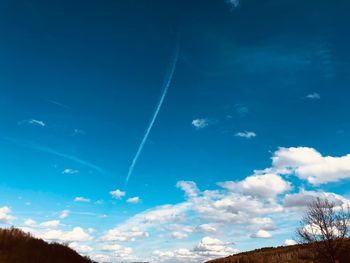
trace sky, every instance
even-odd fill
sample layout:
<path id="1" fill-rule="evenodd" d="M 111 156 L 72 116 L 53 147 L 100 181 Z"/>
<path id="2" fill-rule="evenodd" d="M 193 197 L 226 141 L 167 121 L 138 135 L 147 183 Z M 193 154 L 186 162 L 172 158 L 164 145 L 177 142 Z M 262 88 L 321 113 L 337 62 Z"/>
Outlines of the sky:
<path id="1" fill-rule="evenodd" d="M 240 0 L 195 0 L 163 1 L 127 0 L 81 1 L 5 0 L 0 2 L 0 124 L 0 227 L 15 226 L 46 240 L 64 242 L 81 253 L 101 262 L 132 262 L 141 261 L 174 263 L 189 262 L 195 263 L 261 247 L 293 244 L 297 226 L 307 202 L 317 197 L 327 197 L 340 206 L 350 203 L 350 124 L 349 120 L 350 38 L 348 32 L 350 2 L 346 0 Z"/>

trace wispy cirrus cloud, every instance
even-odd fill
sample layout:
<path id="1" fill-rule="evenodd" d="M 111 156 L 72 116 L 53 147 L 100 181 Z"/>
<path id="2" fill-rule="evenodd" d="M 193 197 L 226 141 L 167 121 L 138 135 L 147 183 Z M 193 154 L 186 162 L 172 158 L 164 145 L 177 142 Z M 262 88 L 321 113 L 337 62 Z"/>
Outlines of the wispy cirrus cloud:
<path id="1" fill-rule="evenodd" d="M 62 103 L 52 100 L 47 100 L 48 102 L 53 104 L 62 108 L 69 109 L 70 109 L 72 108 Z"/>
<path id="2" fill-rule="evenodd" d="M 45 127 L 46 125 L 46 123 L 44 121 L 35 119 L 29 119 L 27 120 L 22 120 L 18 122 L 18 125 L 32 125 L 41 127 Z"/>

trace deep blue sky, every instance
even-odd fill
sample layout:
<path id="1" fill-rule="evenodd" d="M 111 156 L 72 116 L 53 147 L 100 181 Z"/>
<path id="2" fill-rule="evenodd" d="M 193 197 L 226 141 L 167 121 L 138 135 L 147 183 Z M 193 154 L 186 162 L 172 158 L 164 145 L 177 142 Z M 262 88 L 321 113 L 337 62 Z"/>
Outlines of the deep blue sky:
<path id="1" fill-rule="evenodd" d="M 271 167 L 271 157 L 279 147 L 310 147 L 325 156 L 341 157 L 348 155 L 350 146 L 349 91 L 350 38 L 348 32 L 350 2 L 343 0 L 282 0 L 242 0 L 238 6 L 223 0 L 193 1 L 138 1 L 134 0 L 92 1 L 5 1 L 0 3 L 0 91 L 0 145 L 1 163 L 0 206 L 8 206 L 16 218 L 12 223 L 20 227 L 27 218 L 35 219 L 39 223 L 47 217 L 53 221 L 64 208 L 72 212 L 63 226 L 95 227 L 94 242 L 110 228 L 124 224 L 125 220 L 142 211 L 166 204 L 176 204 L 184 201 L 183 193 L 174 186 L 181 180 L 194 181 L 201 190 L 218 189 L 217 182 L 243 180 L 258 170 Z M 127 187 L 123 184 L 130 165 L 159 100 L 164 80 L 178 42 L 180 51 L 178 63 L 167 95 Z M 289 192 L 298 192 L 300 185 L 310 190 L 326 191 L 348 196 L 348 170 L 340 169 L 341 179 L 316 185 L 304 180 L 299 175 L 283 177 L 295 186 Z M 170 246 L 192 248 L 202 237 L 197 232 L 195 237 L 169 239 Z M 234 240 L 240 250 L 261 246 L 254 238 L 240 242 Z M 149 249 L 156 248 L 130 244 L 136 255 L 146 255 Z M 113 200 L 109 192 L 116 188 L 127 193 L 123 200 Z M 266 239 L 267 244 L 277 245 L 293 233 L 289 232 L 279 238 Z M 137 204 L 126 203 L 125 199 L 136 196 L 143 200 Z M 84 197 L 91 200 L 82 204 L 73 201 L 75 197 Z M 233 238 L 220 233 L 214 237 L 224 240 Z M 191 123 L 195 120 L 201 121 L 204 127 L 196 127 Z M 251 131 L 251 139 L 237 135 Z M 152 243 L 157 234 L 150 234 L 147 242 Z M 73 213 L 94 213 L 89 216 Z M 98 216 L 106 214 L 107 218 L 103 220 Z M 98 200 L 103 200 L 103 204 L 94 204 Z M 283 195 L 279 200 L 283 207 Z"/>

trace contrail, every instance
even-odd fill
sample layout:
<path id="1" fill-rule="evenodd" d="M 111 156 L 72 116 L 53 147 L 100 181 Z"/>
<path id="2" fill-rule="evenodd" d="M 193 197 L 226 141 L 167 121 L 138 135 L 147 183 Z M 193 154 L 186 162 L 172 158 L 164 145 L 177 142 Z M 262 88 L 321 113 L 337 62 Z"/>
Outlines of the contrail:
<path id="1" fill-rule="evenodd" d="M 57 151 L 48 147 L 37 144 L 33 142 L 25 141 L 21 141 L 11 138 L 5 137 L 4 140 L 14 143 L 20 146 L 24 147 L 43 152 L 58 156 L 69 160 L 93 169 L 102 174 L 106 173 L 105 172 L 102 168 L 87 161 L 81 159 L 75 156 L 60 152 Z"/>
<path id="2" fill-rule="evenodd" d="M 146 130 L 142 140 L 129 168 L 129 169 L 125 182 L 126 186 L 132 174 L 137 161 L 149 136 L 151 130 L 158 115 L 160 110 L 168 91 L 169 87 L 171 83 L 178 59 L 179 53 L 179 46 L 177 45 L 173 59 L 170 70 L 168 72 L 165 78 L 163 85 L 163 91 L 153 116 L 150 121 L 148 128 Z"/>

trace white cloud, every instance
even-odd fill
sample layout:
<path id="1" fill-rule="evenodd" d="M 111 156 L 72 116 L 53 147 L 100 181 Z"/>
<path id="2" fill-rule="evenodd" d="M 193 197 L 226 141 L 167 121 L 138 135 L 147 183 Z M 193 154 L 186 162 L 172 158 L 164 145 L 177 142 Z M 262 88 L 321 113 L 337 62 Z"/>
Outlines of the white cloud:
<path id="1" fill-rule="evenodd" d="M 199 190 L 194 182 L 190 181 L 180 181 L 178 182 L 177 182 L 176 186 L 185 192 L 188 197 L 194 197 L 198 196 L 199 192 Z"/>
<path id="2" fill-rule="evenodd" d="M 116 226 L 116 227 L 109 230 L 105 233 L 101 239 L 104 241 L 134 241 L 138 238 L 142 238 L 149 237 L 149 233 L 148 230 L 165 225 L 179 222 L 184 221 L 186 210 L 187 212 L 190 204 L 184 203 L 180 203 L 175 205 L 165 205 L 153 208 L 140 213 L 130 218 L 125 222 Z"/>
<path id="3" fill-rule="evenodd" d="M 288 208 L 295 208 L 299 209 L 300 208 L 305 207 L 318 198 L 322 199 L 326 199 L 330 201 L 335 203 L 335 205 L 339 206 L 347 202 L 347 200 L 343 197 L 334 193 L 331 193 L 319 191 L 318 192 L 314 191 L 306 191 L 302 188 L 299 193 L 289 194 L 286 195 L 284 199 L 284 206 Z"/>
<path id="4" fill-rule="evenodd" d="M 209 224 L 202 224 L 200 225 L 195 228 L 196 232 L 205 233 L 217 232 L 216 231 L 218 230 L 215 227 Z"/>
<path id="5" fill-rule="evenodd" d="M 321 99 L 321 97 L 319 93 L 313 92 L 315 93 L 308 94 L 306 97 L 307 99 L 316 100 L 317 100 Z"/>
<path id="6" fill-rule="evenodd" d="M 128 203 L 136 204 L 141 202 L 141 199 L 138 197 L 131 197 L 133 198 L 128 198 L 127 200 L 127 204 Z"/>
<path id="7" fill-rule="evenodd" d="M 70 212 L 69 210 L 64 210 L 60 212 L 59 217 L 62 219 L 67 218 L 69 216 Z"/>
<path id="8" fill-rule="evenodd" d="M 273 154 L 272 161 L 273 166 L 271 169 L 280 174 L 294 174 L 301 179 L 306 180 L 311 184 L 318 185 L 350 178 L 350 154 L 338 157 L 326 156 L 322 156 L 319 152 L 312 148 L 304 147 L 293 147 L 289 148 L 280 148 Z"/>
<path id="9" fill-rule="evenodd" d="M 91 200 L 87 198 L 83 197 L 75 197 L 74 200 L 74 202 L 90 202 Z"/>
<path id="10" fill-rule="evenodd" d="M 78 243 L 79 242 L 71 242 L 70 244 L 69 242 L 69 247 L 79 252 L 80 253 L 86 254 L 87 253 L 93 251 L 93 248 L 87 245 L 83 245 Z"/>
<path id="11" fill-rule="evenodd" d="M 247 131 L 243 131 L 245 132 L 239 132 L 235 134 L 235 136 L 249 139 L 253 138 L 257 136 L 255 132 Z"/>
<path id="12" fill-rule="evenodd" d="M 41 232 L 40 237 L 46 240 L 50 240 L 63 241 L 65 242 L 70 241 L 85 241 L 92 240 L 92 237 L 87 233 L 80 227 L 75 227 L 70 231 L 54 230 L 50 230 L 42 233 Z"/>
<path id="13" fill-rule="evenodd" d="M 60 221 L 58 220 L 52 220 L 50 221 L 46 221 L 40 224 L 40 226 L 50 228 L 58 227 L 60 225 Z"/>
<path id="14" fill-rule="evenodd" d="M 103 246 L 101 250 L 104 251 L 109 252 L 113 252 L 113 256 L 118 258 L 122 258 L 124 259 L 128 257 L 132 254 L 133 250 L 132 248 L 128 247 L 124 247 L 118 244 L 109 244 L 111 245 L 107 245 Z"/>
<path id="15" fill-rule="evenodd" d="M 212 259 L 226 256 L 237 253 L 239 250 L 231 248 L 231 243 L 222 241 L 218 239 L 209 237 L 205 237 L 200 240 L 198 244 L 191 249 L 184 248 L 180 248 L 172 251 L 163 251 L 157 250 L 153 252 L 154 258 L 152 262 L 181 262 L 185 263 L 190 262 L 203 262 Z"/>
<path id="16" fill-rule="evenodd" d="M 110 192 L 111 196 L 116 199 L 120 199 L 126 195 L 126 192 L 124 192 L 118 189 L 115 190 Z"/>
<path id="17" fill-rule="evenodd" d="M 253 238 L 270 238 L 272 237 L 271 233 L 267 232 L 269 231 L 264 230 L 260 230 L 258 231 L 254 234 L 250 236 Z"/>
<path id="18" fill-rule="evenodd" d="M 206 128 L 209 124 L 210 123 L 208 119 L 202 118 L 204 119 L 195 119 L 192 121 L 192 125 L 197 129 L 201 129 Z"/>
<path id="19" fill-rule="evenodd" d="M 285 240 L 285 241 L 283 245 L 284 246 L 290 246 L 295 245 L 298 243 L 294 240 L 289 239 Z"/>
<path id="20" fill-rule="evenodd" d="M 0 223 L 6 224 L 11 223 L 12 220 L 15 219 L 11 214 L 11 209 L 9 207 L 5 206 L 0 208 Z"/>
<path id="21" fill-rule="evenodd" d="M 36 221 L 30 218 L 28 218 L 28 219 L 24 221 L 24 225 L 29 226 L 34 226 L 38 223 Z"/>
<path id="22" fill-rule="evenodd" d="M 33 125 L 43 127 L 47 126 L 46 125 L 43 121 L 34 119 L 31 119 L 27 120 L 23 120 L 18 122 L 19 125 L 27 124 L 28 125 Z"/>
<path id="23" fill-rule="evenodd" d="M 62 174 L 76 174 L 80 172 L 77 170 L 66 168 L 68 169 L 64 169 L 62 172 Z"/>
<path id="24" fill-rule="evenodd" d="M 259 199 L 246 193 L 223 190 L 214 190 L 200 191 L 194 182 L 188 181 L 181 181 L 176 185 L 185 192 L 186 201 L 173 205 L 165 205 L 156 207 L 137 214 L 126 221 L 107 231 L 101 239 L 104 241 L 135 241 L 136 239 L 148 237 L 151 234 L 157 233 L 161 236 L 169 236 L 169 232 L 173 238 L 184 238 L 193 233 L 218 233 L 218 226 L 222 231 L 225 227 L 230 228 L 235 225 L 239 230 L 251 225 L 263 229 L 263 227 L 273 225 L 272 219 L 268 216 L 283 212 L 283 207 L 270 198 L 264 199 Z"/>
<path id="25" fill-rule="evenodd" d="M 149 235 L 149 233 L 141 230 L 141 229 L 136 226 L 135 226 L 128 230 L 120 228 L 115 228 L 107 231 L 107 232 L 102 238 L 103 241 L 134 241 L 137 239 L 135 238 L 144 237 L 148 237 Z"/>
<path id="26" fill-rule="evenodd" d="M 219 185 L 229 190 L 234 191 L 241 191 L 244 193 L 254 196 L 258 196 L 266 198 L 273 198 L 277 195 L 281 194 L 291 189 L 291 184 L 283 179 L 278 175 L 270 173 L 272 174 L 256 175 L 250 176 L 243 180 L 237 183 L 231 181 L 219 183 Z"/>
<path id="27" fill-rule="evenodd" d="M 183 239 L 188 237 L 188 234 L 181 232 L 176 231 L 171 233 L 171 237 L 175 239 Z"/>

